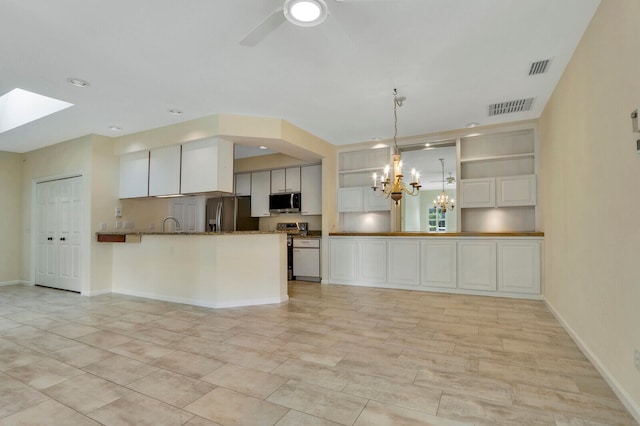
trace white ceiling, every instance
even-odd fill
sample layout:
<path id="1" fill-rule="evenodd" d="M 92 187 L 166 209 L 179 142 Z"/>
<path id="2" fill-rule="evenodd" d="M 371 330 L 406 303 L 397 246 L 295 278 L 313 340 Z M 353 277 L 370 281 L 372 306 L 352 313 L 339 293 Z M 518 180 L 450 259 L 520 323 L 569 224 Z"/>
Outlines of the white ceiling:
<path id="1" fill-rule="evenodd" d="M 318 27 L 304 28 L 285 22 L 254 48 L 237 43 L 274 10 L 282 7 L 283 0 L 55 0 L 3 0 L 0 5 L 0 95 L 17 87 L 72 103 L 73 107 L 0 135 L 0 150 L 23 152 L 88 134 L 118 136 L 218 113 L 265 116 L 284 119 L 338 146 L 393 136 L 393 88 L 408 99 L 398 113 L 398 137 L 463 128 L 468 121 L 489 124 L 538 118 L 600 1 L 595 0 L 326 0 L 331 15 Z M 532 110 L 488 118 L 488 104 L 535 96 Z M 530 62 L 551 58 L 551 67 L 546 74 L 528 77 Z M 83 90 L 65 82 L 70 76 L 87 80 L 91 85 Z M 182 116 L 168 114 L 170 108 L 183 110 Z M 119 133 L 109 129 L 110 125 L 123 128 Z"/>

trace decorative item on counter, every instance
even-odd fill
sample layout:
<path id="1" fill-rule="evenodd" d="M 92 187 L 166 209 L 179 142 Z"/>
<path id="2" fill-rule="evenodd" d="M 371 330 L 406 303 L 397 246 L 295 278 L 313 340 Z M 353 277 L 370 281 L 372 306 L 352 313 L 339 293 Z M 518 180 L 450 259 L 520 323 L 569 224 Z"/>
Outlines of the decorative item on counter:
<path id="1" fill-rule="evenodd" d="M 390 198 L 394 201 L 395 205 L 398 205 L 404 193 L 414 196 L 418 195 L 421 187 L 419 173 L 412 169 L 411 174 L 411 182 L 408 184 L 412 187 L 409 189 L 403 181 L 402 168 L 403 165 L 397 143 L 397 107 L 401 107 L 406 99 L 406 97 L 397 97 L 397 89 L 394 89 L 394 134 L 393 138 L 394 146 L 394 154 L 392 155 L 393 169 L 393 182 L 389 175 L 390 169 L 389 165 L 386 165 L 380 178 L 380 183 L 378 184 L 377 172 L 372 175 L 372 187 L 373 191 L 381 190 L 381 194 L 386 198 Z"/>

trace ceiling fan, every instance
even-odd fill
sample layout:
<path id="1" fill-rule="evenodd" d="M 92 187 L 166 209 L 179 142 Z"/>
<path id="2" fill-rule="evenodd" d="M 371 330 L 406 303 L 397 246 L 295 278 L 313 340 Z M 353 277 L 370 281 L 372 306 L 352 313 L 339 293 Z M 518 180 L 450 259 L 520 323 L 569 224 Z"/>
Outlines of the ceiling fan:
<path id="1" fill-rule="evenodd" d="M 287 21 L 297 26 L 308 27 L 319 25 L 326 19 L 329 14 L 328 8 L 325 0 L 284 0 L 283 6 L 274 11 L 239 42 L 240 45 L 251 47 L 255 46 L 281 25 Z M 374 1 L 377 0 L 332 0 L 338 2 L 351 2 Z"/>
<path id="2" fill-rule="evenodd" d="M 452 184 L 456 181 L 456 178 L 452 176 L 452 174 L 453 173 L 449 172 L 449 176 L 444 179 L 445 180 L 441 180 L 429 181 L 432 183 L 446 183 L 447 185 Z"/>

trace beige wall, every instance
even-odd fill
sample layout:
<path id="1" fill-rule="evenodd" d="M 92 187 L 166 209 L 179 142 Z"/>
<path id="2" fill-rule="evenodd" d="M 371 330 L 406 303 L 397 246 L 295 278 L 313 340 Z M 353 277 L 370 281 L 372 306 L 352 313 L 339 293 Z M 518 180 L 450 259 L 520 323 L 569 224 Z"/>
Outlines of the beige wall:
<path id="1" fill-rule="evenodd" d="M 636 0 L 603 0 L 540 120 L 541 159 L 540 190 L 545 240 L 545 298 L 594 361 L 602 370 L 634 413 L 640 420 L 640 372 L 634 366 L 634 348 L 640 350 L 640 228 L 637 223 L 640 206 L 640 155 L 635 152 L 635 141 L 640 135 L 631 131 L 630 112 L 640 106 L 640 57 L 638 44 L 640 40 L 640 2 Z"/>
<path id="2" fill-rule="evenodd" d="M 109 290 L 111 285 L 111 248 L 107 245 L 101 245 L 95 242 L 95 233 L 99 228 L 99 224 L 113 215 L 113 209 L 117 204 L 117 186 L 119 169 L 117 158 L 113 153 L 113 142 L 111 138 L 90 135 L 61 143 L 24 154 L 24 162 L 21 187 L 22 199 L 23 234 L 21 240 L 22 245 L 21 272 L 22 280 L 33 283 L 35 253 L 33 237 L 35 232 L 32 205 L 34 200 L 35 186 L 37 182 L 76 175 L 83 175 L 83 196 L 85 201 L 82 214 L 82 225 L 84 234 L 82 268 L 82 294 L 93 294 Z"/>
<path id="3" fill-rule="evenodd" d="M 20 268 L 22 239 L 20 230 L 24 229 L 21 216 L 22 198 L 21 178 L 23 155 L 9 152 L 0 152 L 0 197 L 3 206 L 0 223 L 0 278 L 0 285 L 18 282 L 21 278 Z"/>

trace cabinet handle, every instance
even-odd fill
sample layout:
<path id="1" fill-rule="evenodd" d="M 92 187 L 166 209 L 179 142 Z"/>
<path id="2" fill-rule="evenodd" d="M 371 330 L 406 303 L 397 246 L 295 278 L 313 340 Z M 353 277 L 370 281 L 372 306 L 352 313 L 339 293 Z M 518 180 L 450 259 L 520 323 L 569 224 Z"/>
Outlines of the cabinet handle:
<path id="1" fill-rule="evenodd" d="M 53 237 L 48 237 L 47 239 L 48 241 L 52 241 L 53 239 Z"/>
<path id="2" fill-rule="evenodd" d="M 61 241 L 66 241 L 66 238 L 65 237 L 61 237 L 60 240 Z"/>

